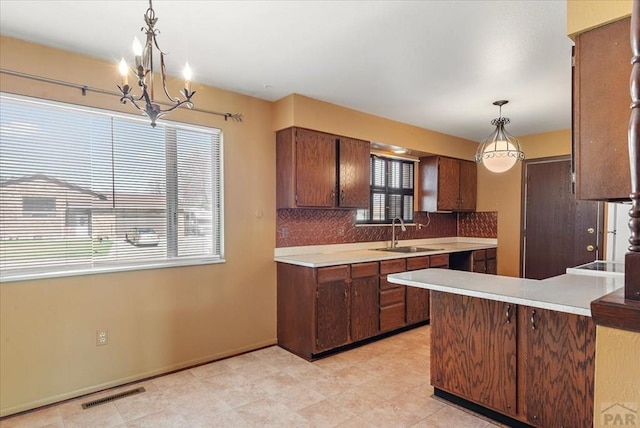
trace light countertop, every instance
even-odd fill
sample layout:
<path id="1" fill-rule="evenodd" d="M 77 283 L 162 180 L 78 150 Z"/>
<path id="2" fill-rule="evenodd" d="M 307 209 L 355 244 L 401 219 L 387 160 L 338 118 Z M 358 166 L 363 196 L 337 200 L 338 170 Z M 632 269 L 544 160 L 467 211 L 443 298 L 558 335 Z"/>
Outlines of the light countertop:
<path id="1" fill-rule="evenodd" d="M 435 251 L 408 253 L 399 253 L 375 250 L 375 248 L 383 248 L 388 246 L 390 242 L 378 242 L 307 247 L 287 248 L 277 248 L 274 253 L 274 261 L 279 262 L 314 268 L 338 265 L 395 259 L 476 250 L 496 247 L 498 242 L 494 239 L 480 238 L 441 238 L 400 241 L 398 246 L 411 246 L 439 248 Z"/>
<path id="2" fill-rule="evenodd" d="M 624 286 L 624 277 L 614 276 L 610 277 L 569 274 L 565 274 L 543 280 L 537 280 L 477 273 L 434 268 L 393 274 L 388 275 L 388 281 L 393 283 L 462 295 L 481 298 L 587 316 L 591 316 L 590 306 L 591 302 Z"/>

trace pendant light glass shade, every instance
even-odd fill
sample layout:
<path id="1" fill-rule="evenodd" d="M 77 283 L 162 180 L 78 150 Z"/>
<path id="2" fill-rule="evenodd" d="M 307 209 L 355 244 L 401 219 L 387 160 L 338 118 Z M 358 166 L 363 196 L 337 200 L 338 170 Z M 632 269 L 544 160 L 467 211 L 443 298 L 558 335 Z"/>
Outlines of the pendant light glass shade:
<path id="1" fill-rule="evenodd" d="M 505 118 L 501 117 L 492 120 L 491 124 L 497 127 L 482 143 L 479 147 L 476 153 L 475 159 L 478 164 L 482 164 L 490 171 L 496 173 L 502 173 L 507 171 L 513 167 L 517 161 L 522 161 L 525 157 L 518 140 L 504 129 L 504 126 L 510 122 L 509 118 Z M 509 101 L 501 100 L 492 103 L 501 107 Z"/>

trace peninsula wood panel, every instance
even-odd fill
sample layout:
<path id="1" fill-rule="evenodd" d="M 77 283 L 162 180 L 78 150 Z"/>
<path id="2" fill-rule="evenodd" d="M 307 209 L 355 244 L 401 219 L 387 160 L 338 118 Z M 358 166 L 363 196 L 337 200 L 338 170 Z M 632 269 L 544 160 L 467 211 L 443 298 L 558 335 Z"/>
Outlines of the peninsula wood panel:
<path id="1" fill-rule="evenodd" d="M 431 381 L 433 386 L 509 415 L 516 415 L 516 305 L 476 298 L 432 291 L 431 318 Z"/>
<path id="2" fill-rule="evenodd" d="M 528 422 L 538 427 L 568 427 L 572 426 L 589 427 L 593 425 L 593 387 L 595 328 L 592 318 L 531 307 L 521 306 L 519 310 L 518 331 L 522 337 L 521 346 L 525 347 L 519 351 L 524 353 L 522 360 L 521 376 L 525 415 Z"/>

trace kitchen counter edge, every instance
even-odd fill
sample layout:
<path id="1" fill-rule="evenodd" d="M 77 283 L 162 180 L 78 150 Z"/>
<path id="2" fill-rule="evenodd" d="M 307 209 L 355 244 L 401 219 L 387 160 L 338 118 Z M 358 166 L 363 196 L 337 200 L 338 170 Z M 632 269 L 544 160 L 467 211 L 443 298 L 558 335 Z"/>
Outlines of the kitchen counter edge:
<path id="1" fill-rule="evenodd" d="M 437 291 L 504 302 L 591 317 L 591 302 L 620 288 L 624 287 L 624 278 L 612 277 L 565 274 L 542 280 L 538 280 L 442 269 L 425 269 L 415 271 L 392 274 L 388 275 L 388 281 L 394 283 Z"/>

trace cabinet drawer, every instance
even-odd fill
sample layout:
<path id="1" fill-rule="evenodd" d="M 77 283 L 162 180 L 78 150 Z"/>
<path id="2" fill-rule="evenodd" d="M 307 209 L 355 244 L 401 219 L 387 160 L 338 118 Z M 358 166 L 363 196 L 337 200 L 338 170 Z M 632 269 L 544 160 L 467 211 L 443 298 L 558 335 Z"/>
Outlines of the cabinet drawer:
<path id="1" fill-rule="evenodd" d="M 385 274 L 403 272 L 406 270 L 406 259 L 402 258 L 404 259 L 400 259 L 388 260 L 380 261 L 380 274 Z"/>
<path id="2" fill-rule="evenodd" d="M 386 331 L 396 329 L 405 326 L 405 303 L 400 303 L 394 305 L 383 308 L 380 309 L 380 331 Z"/>
<path id="3" fill-rule="evenodd" d="M 399 287 L 400 285 L 396 283 L 393 283 L 389 282 L 386 275 L 382 276 L 381 275 L 379 282 L 381 292 L 383 290 L 385 290 Z"/>
<path id="4" fill-rule="evenodd" d="M 355 264 L 351 265 L 351 278 L 358 278 L 374 276 L 378 275 L 378 262 L 370 262 L 366 263 Z"/>
<path id="5" fill-rule="evenodd" d="M 486 257 L 487 259 L 496 258 L 497 250 L 496 248 L 490 248 L 486 250 Z"/>
<path id="6" fill-rule="evenodd" d="M 335 266 L 319 268 L 317 270 L 317 279 L 318 283 L 330 282 L 335 281 L 346 280 L 349 276 L 349 265 L 341 265 L 339 266 Z"/>
<path id="7" fill-rule="evenodd" d="M 449 254 L 437 254 L 439 255 L 434 255 L 430 256 L 430 267 L 434 268 L 441 267 L 448 267 L 449 265 Z"/>
<path id="8" fill-rule="evenodd" d="M 405 300 L 405 287 L 403 286 L 398 287 L 382 291 L 380 291 L 380 306 L 381 308 L 395 304 L 400 303 L 404 304 Z"/>
<path id="9" fill-rule="evenodd" d="M 428 268 L 429 267 L 429 263 L 430 261 L 429 256 L 420 256 L 416 257 L 412 257 L 407 259 L 407 271 L 422 269 Z"/>
<path id="10" fill-rule="evenodd" d="M 486 250 L 475 250 L 477 251 L 473 251 L 472 256 L 473 254 L 473 259 L 474 261 L 485 260 L 486 256 Z"/>

